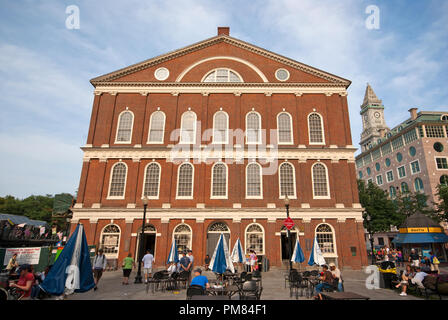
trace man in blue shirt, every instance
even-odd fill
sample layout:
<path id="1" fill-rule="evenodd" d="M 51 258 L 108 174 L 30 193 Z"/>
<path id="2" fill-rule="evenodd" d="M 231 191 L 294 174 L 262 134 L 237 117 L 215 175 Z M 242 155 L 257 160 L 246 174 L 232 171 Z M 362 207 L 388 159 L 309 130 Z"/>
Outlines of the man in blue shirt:
<path id="1" fill-rule="evenodd" d="M 192 280 L 190 286 L 194 285 L 198 285 L 205 289 L 210 287 L 207 276 L 201 276 L 202 270 L 198 268 L 199 269 L 194 270 L 194 274 L 195 276 Z"/>

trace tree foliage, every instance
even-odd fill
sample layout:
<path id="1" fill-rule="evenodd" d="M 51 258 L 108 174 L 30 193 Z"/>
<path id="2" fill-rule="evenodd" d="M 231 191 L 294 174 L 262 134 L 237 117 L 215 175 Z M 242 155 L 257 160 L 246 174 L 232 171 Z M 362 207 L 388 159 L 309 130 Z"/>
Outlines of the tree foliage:
<path id="1" fill-rule="evenodd" d="M 439 184 L 437 187 L 437 191 L 436 195 L 438 196 L 438 202 L 435 204 L 437 215 L 440 221 L 448 222 L 448 185 L 444 184 Z"/>
<path id="2" fill-rule="evenodd" d="M 396 197 L 393 201 L 397 211 L 402 217 L 403 221 L 408 217 L 412 215 L 417 212 L 424 214 L 433 219 L 437 220 L 437 215 L 433 207 L 428 206 L 428 195 L 420 192 L 413 193 L 407 192 L 409 193 L 398 193 Z"/>
<path id="3" fill-rule="evenodd" d="M 44 221 L 51 222 L 53 206 L 54 197 L 51 195 L 41 196 L 37 196 L 33 195 L 28 197 L 24 199 L 19 199 L 9 195 L 4 197 L 0 197 L 0 213 L 10 214 L 17 215 L 23 215 L 31 219 L 36 220 L 40 220 Z"/>

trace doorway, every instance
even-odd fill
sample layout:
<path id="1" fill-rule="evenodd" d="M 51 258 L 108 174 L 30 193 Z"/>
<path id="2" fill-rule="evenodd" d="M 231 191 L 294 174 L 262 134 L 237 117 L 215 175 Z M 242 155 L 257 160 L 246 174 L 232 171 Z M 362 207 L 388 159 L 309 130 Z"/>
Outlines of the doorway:
<path id="1" fill-rule="evenodd" d="M 224 239 L 229 247 L 228 246 L 229 251 L 231 251 L 230 244 L 230 231 L 228 227 L 225 223 L 221 222 L 216 222 L 211 224 L 208 230 L 207 235 L 207 245 L 206 254 L 208 254 L 210 258 L 212 257 L 215 249 L 220 237 L 221 233 L 224 235 Z"/>
<path id="2" fill-rule="evenodd" d="M 142 261 L 141 260 L 146 253 L 148 249 L 152 255 L 153 253 L 154 259 L 156 255 L 155 248 L 156 250 L 156 230 L 154 226 L 152 225 L 146 225 L 145 227 L 145 231 L 143 235 L 141 254 L 143 256 L 140 256 L 140 252 L 137 251 L 140 249 L 141 230 L 138 231 L 137 236 L 137 241 L 136 252 L 135 256 L 137 259 L 138 256 L 138 261 Z"/>
<path id="3" fill-rule="evenodd" d="M 285 228 L 282 228 L 281 235 L 281 259 L 283 260 L 287 260 L 287 262 L 290 258 L 290 253 L 291 252 L 291 256 L 293 253 L 293 249 L 294 251 L 295 244 L 297 237 L 297 230 L 294 229 L 290 230 L 290 241 L 288 242 L 287 232 Z M 290 248 L 291 251 L 290 251 L 289 250 L 289 246 Z"/>

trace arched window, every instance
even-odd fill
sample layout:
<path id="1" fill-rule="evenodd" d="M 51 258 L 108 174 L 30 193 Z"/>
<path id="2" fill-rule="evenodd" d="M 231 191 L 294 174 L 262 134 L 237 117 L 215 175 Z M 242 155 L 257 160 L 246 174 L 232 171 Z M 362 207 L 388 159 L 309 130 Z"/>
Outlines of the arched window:
<path id="1" fill-rule="evenodd" d="M 323 254 L 328 253 L 335 253 L 334 237 L 332 228 L 327 224 L 320 224 L 316 229 L 316 233 L 317 241 Z"/>
<path id="2" fill-rule="evenodd" d="M 439 180 L 440 182 L 440 184 L 444 185 L 448 185 L 448 175 L 442 175 Z"/>
<path id="3" fill-rule="evenodd" d="M 246 229 L 246 253 L 248 254 L 250 250 L 254 250 L 255 251 L 257 255 L 264 255 L 264 231 L 260 224 L 255 223 L 251 223 Z"/>
<path id="4" fill-rule="evenodd" d="M 317 163 L 313 165 L 312 170 L 313 197 L 317 199 L 324 199 L 329 198 L 329 192 L 328 179 L 327 170 L 326 166 L 321 163 Z"/>
<path id="5" fill-rule="evenodd" d="M 223 111 L 219 111 L 214 114 L 213 123 L 213 143 L 220 143 L 224 144 L 228 143 L 228 116 L 226 112 Z"/>
<path id="6" fill-rule="evenodd" d="M 152 114 L 150 120 L 150 127 L 148 139 L 148 143 L 159 144 L 163 143 L 164 139 L 165 118 L 165 114 L 161 111 L 157 111 L 153 113 Z"/>
<path id="7" fill-rule="evenodd" d="M 325 144 L 323 128 L 323 123 L 322 118 L 319 114 L 315 113 L 311 113 L 308 117 L 309 140 L 310 145 L 311 144 Z"/>
<path id="8" fill-rule="evenodd" d="M 180 143 L 190 144 L 194 144 L 195 143 L 196 131 L 196 114 L 192 111 L 187 111 L 182 114 L 181 123 L 181 132 Z"/>
<path id="9" fill-rule="evenodd" d="M 281 144 L 292 144 L 293 142 L 292 125 L 292 120 L 291 116 L 287 113 L 283 112 L 278 114 L 277 118 L 278 138 L 278 143 Z"/>
<path id="10" fill-rule="evenodd" d="M 132 132 L 133 124 L 133 113 L 129 111 L 123 111 L 119 116 L 118 120 L 118 124 L 116 136 L 116 143 L 130 143 L 131 141 Z"/>
<path id="11" fill-rule="evenodd" d="M 183 163 L 183 164 L 179 166 L 178 173 L 177 199 L 178 198 L 192 199 L 193 197 L 193 192 L 194 172 L 194 168 L 192 164 L 190 163 Z"/>
<path id="12" fill-rule="evenodd" d="M 257 163 L 251 163 L 247 165 L 246 170 L 246 198 L 250 198 L 261 199 L 262 197 L 262 170 L 261 166 Z"/>
<path id="13" fill-rule="evenodd" d="M 423 192 L 424 190 L 423 182 L 420 178 L 416 178 L 414 182 L 415 191 L 418 192 Z"/>
<path id="14" fill-rule="evenodd" d="M 393 199 L 396 197 L 396 188 L 394 186 L 390 186 L 389 189 L 390 198 Z"/>
<path id="15" fill-rule="evenodd" d="M 111 171 L 111 175 L 109 189 L 108 198 L 115 199 L 124 199 L 126 181 L 127 171 L 127 167 L 125 163 L 119 162 L 112 167 Z"/>
<path id="16" fill-rule="evenodd" d="M 404 194 L 409 193 L 409 188 L 407 183 L 406 182 L 402 182 L 401 185 L 401 192 Z"/>
<path id="17" fill-rule="evenodd" d="M 253 112 L 249 112 L 246 116 L 246 143 L 249 144 L 257 144 L 261 143 L 261 117 L 257 112 L 251 111 Z"/>
<path id="18" fill-rule="evenodd" d="M 192 248 L 192 229 L 186 224 L 181 224 L 177 226 L 176 226 L 174 230 L 173 235 L 174 240 L 176 240 L 177 246 L 179 252 L 185 251 Z"/>
<path id="19" fill-rule="evenodd" d="M 159 191 L 160 179 L 161 168 L 159 164 L 155 162 L 149 163 L 146 168 L 145 173 L 144 191 L 143 196 L 146 196 L 151 199 L 158 199 L 159 195 Z"/>
<path id="20" fill-rule="evenodd" d="M 101 236 L 101 242 L 100 247 L 103 251 L 107 258 L 114 259 L 118 258 L 120 238 L 120 233 L 121 235 L 120 229 L 117 225 L 113 224 L 109 224 L 102 229 Z"/>
<path id="21" fill-rule="evenodd" d="M 279 170 L 279 178 L 280 194 L 280 198 L 285 198 L 286 194 L 289 198 L 296 198 L 295 175 L 295 171 L 293 166 L 291 163 L 285 162 L 280 165 Z"/>
<path id="22" fill-rule="evenodd" d="M 203 82 L 243 82 L 243 81 L 240 75 L 234 71 L 229 69 L 224 68 L 220 68 L 211 71 L 203 78 Z"/>
<path id="23" fill-rule="evenodd" d="M 212 170 L 212 187 L 211 198 L 223 199 L 227 198 L 227 166 L 223 163 L 217 163 L 213 165 Z"/>

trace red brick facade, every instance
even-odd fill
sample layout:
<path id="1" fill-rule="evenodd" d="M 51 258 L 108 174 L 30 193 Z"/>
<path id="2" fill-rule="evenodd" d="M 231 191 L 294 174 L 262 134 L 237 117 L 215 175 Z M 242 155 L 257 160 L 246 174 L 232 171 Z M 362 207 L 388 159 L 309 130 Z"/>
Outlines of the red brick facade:
<path id="1" fill-rule="evenodd" d="M 296 199 L 290 199 L 290 214 L 296 225 L 305 254 L 308 258 L 317 225 L 324 223 L 331 226 L 334 251 L 325 255 L 330 260 L 335 261 L 341 266 L 360 267 L 367 264 L 361 213 L 357 191 L 354 161 L 354 149 L 352 145 L 346 94 L 349 81 L 302 64 L 230 37 L 222 29 L 218 36 L 188 47 L 94 79 L 95 94 L 87 142 L 83 149 L 84 159 L 72 227 L 78 222 L 83 223 L 89 244 L 103 245 L 101 235 L 105 226 L 113 224 L 119 227 L 119 244 L 110 257 L 121 260 L 130 252 L 135 256 L 139 229 L 142 223 L 142 199 L 146 165 L 155 161 L 161 166 L 158 198 L 149 200 L 147 222 L 153 226 L 156 265 L 163 265 L 166 260 L 176 226 L 185 223 L 191 228 L 191 246 L 194 252 L 196 264 L 202 264 L 207 250 L 207 236 L 210 225 L 216 222 L 225 222 L 230 232 L 230 247 L 239 238 L 246 247 L 246 227 L 253 223 L 259 224 L 263 232 L 264 255 L 270 260 L 271 265 L 281 265 L 282 256 L 281 235 L 282 222 L 286 217 L 284 201 L 279 195 L 279 173 L 262 175 L 262 199 L 246 199 L 246 165 L 254 160 L 266 168 L 272 164 L 263 162 L 267 153 L 277 150 L 278 165 L 286 161 L 294 167 Z M 204 131 L 213 127 L 213 115 L 221 110 L 228 114 L 228 129 L 233 130 L 246 129 L 246 114 L 255 110 L 261 117 L 261 128 L 267 132 L 262 142 L 267 151 L 250 152 L 248 146 L 237 138 L 229 139 L 228 150 L 243 150 L 242 159 L 227 164 L 227 182 L 228 190 L 226 199 L 211 199 L 212 165 L 219 159 L 213 158 L 200 162 L 193 160 L 211 142 L 201 139 Z M 193 199 L 176 199 L 178 164 L 170 161 L 170 153 L 180 141 L 170 141 L 171 132 L 181 127 L 181 115 L 190 110 L 197 115 L 196 147 L 187 158 L 194 166 Z M 111 200 L 108 196 L 113 165 L 120 161 L 127 166 L 124 199 Z M 288 112 L 292 119 L 293 144 L 279 146 L 276 139 L 269 136 L 271 130 L 277 130 L 277 115 L 282 112 Z M 328 198 L 322 199 L 313 195 L 312 165 L 322 163 L 327 167 Z M 148 144 L 151 114 L 159 110 L 166 114 L 163 144 Z M 207 73 L 216 68 L 228 68 L 242 77 L 243 83 L 205 83 L 201 81 Z M 133 113 L 131 143 L 115 143 L 120 114 L 127 110 Z M 310 145 L 308 114 L 317 113 L 322 117 L 324 144 Z M 169 69 L 168 79 L 160 81 L 155 78 L 155 71 L 161 67 Z M 275 74 L 279 68 L 288 70 L 290 77 L 285 81 L 278 81 Z"/>

